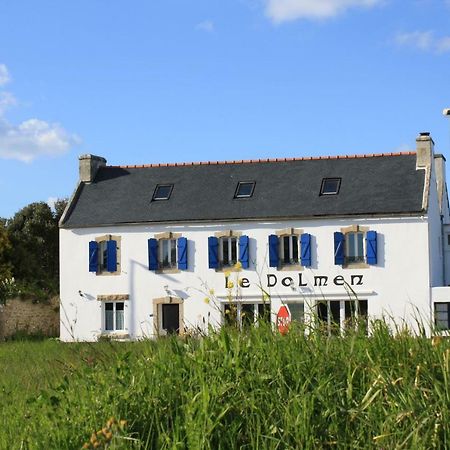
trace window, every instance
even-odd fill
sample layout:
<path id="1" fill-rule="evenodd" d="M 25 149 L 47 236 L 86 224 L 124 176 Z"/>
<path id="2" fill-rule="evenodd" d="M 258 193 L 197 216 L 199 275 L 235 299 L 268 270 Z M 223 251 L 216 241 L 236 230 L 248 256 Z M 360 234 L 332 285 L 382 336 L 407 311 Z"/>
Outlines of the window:
<path id="1" fill-rule="evenodd" d="M 364 233 L 360 232 L 350 232 L 346 234 L 345 242 L 346 246 L 345 253 L 345 259 L 347 264 L 361 262 L 365 262 L 364 249 Z"/>
<path id="2" fill-rule="evenodd" d="M 124 302 L 104 302 L 104 331 L 121 331 L 125 329 L 124 322 Z"/>
<path id="3" fill-rule="evenodd" d="M 291 321 L 294 321 L 298 323 L 298 324 L 302 324 L 304 321 L 304 303 L 300 301 L 296 301 L 294 302 L 286 302 L 284 303 L 288 306 L 291 316 Z"/>
<path id="4" fill-rule="evenodd" d="M 339 192 L 341 180 L 340 178 L 323 178 L 320 191 L 320 195 L 337 195 Z"/>
<path id="5" fill-rule="evenodd" d="M 253 181 L 249 181 L 251 182 L 239 182 L 237 186 L 234 198 L 248 198 L 252 197 L 255 186 L 255 182 Z"/>
<path id="6" fill-rule="evenodd" d="M 168 184 L 166 185 L 157 185 L 154 192 L 152 200 L 154 201 L 167 200 L 169 199 L 173 189 L 173 184 Z"/>
<path id="7" fill-rule="evenodd" d="M 158 234 L 153 238 L 148 239 L 149 270 L 169 270 L 174 271 L 183 270 L 187 270 L 188 261 L 187 254 L 187 239 L 176 233 L 167 232 Z"/>
<path id="8" fill-rule="evenodd" d="M 450 302 L 445 302 L 443 303 L 434 303 L 435 325 L 438 330 L 450 330 Z"/>
<path id="9" fill-rule="evenodd" d="M 219 240 L 219 261 L 221 266 L 224 267 L 229 266 L 233 266 L 237 261 L 237 237 L 220 237 Z"/>
<path id="10" fill-rule="evenodd" d="M 340 232 L 334 232 L 334 257 L 336 265 L 349 266 L 358 264 L 369 265 L 376 265 L 378 260 L 377 253 L 377 232 L 370 230 L 366 227 L 362 227 L 355 225 L 347 228 L 343 228 Z"/>
<path id="11" fill-rule="evenodd" d="M 260 321 L 270 322 L 271 318 L 271 307 L 270 302 L 258 303 L 228 302 L 223 304 L 223 311 L 224 323 L 228 325 L 237 326 L 242 329 L 251 326 Z"/>
<path id="12" fill-rule="evenodd" d="M 121 238 L 118 236 L 106 235 L 104 236 L 98 237 L 93 241 L 89 241 L 89 271 L 98 275 L 103 275 L 112 274 L 116 275 L 120 274 L 120 244 Z"/>
<path id="13" fill-rule="evenodd" d="M 321 301 L 317 303 L 317 317 L 320 325 L 330 334 L 340 334 L 341 330 L 360 329 L 364 330 L 367 334 L 368 325 L 368 321 L 367 317 L 368 313 L 368 304 L 367 300 L 348 300 L 344 301 L 338 300 L 329 300 L 325 301 Z"/>
<path id="14" fill-rule="evenodd" d="M 248 269 L 250 260 L 249 257 L 249 237 L 241 235 L 241 233 L 227 230 L 229 231 L 219 232 L 214 236 L 210 236 L 208 239 L 208 260 L 209 268 L 214 269 L 231 268 L 238 262 L 240 262 L 243 269 Z"/>
<path id="15" fill-rule="evenodd" d="M 162 239 L 158 241 L 158 264 L 159 268 L 172 268 L 177 266 L 177 244 L 176 239 Z"/>
<path id="16" fill-rule="evenodd" d="M 299 240 L 297 235 L 289 235 L 285 236 L 280 236 L 280 261 L 282 265 L 299 264 Z"/>
<path id="17" fill-rule="evenodd" d="M 302 230 L 287 228 L 289 229 L 279 231 L 275 234 L 269 236 L 269 267 L 284 268 L 291 266 L 296 267 L 300 265 L 307 267 L 311 266 L 311 235 L 307 233 L 302 233 Z"/>

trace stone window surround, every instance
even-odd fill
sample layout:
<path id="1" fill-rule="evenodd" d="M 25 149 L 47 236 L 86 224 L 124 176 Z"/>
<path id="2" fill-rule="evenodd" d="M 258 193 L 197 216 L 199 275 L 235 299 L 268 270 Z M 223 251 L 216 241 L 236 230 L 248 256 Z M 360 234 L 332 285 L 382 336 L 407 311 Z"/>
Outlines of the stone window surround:
<path id="1" fill-rule="evenodd" d="M 294 235 L 298 237 L 304 232 L 303 229 L 290 227 L 275 231 L 275 235 L 280 238 L 288 236 Z M 301 271 L 304 269 L 301 263 L 297 264 L 282 264 L 280 257 L 280 262 L 277 271 Z M 298 250 L 301 251 L 300 245 Z M 300 259 L 300 253 L 299 256 Z"/>
<path id="2" fill-rule="evenodd" d="M 104 314 L 104 304 L 109 303 L 124 302 L 124 320 L 125 318 L 125 309 L 127 308 L 126 301 L 129 301 L 129 294 L 106 294 L 104 295 L 97 295 L 97 301 L 101 302 L 102 320 L 103 322 Z M 126 322 L 124 321 L 125 330 L 106 330 L 102 328 L 101 332 L 99 335 L 100 337 L 104 336 L 113 338 L 115 340 L 126 340 L 130 338 L 130 336 L 126 328 Z"/>
<path id="3" fill-rule="evenodd" d="M 180 323 L 179 335 L 184 335 L 184 301 L 182 298 L 173 296 L 164 296 L 166 297 L 154 298 L 153 301 L 153 317 L 154 333 L 158 336 L 162 334 L 159 326 L 160 324 L 160 318 L 162 322 L 162 317 L 160 317 L 159 309 L 159 305 L 166 304 L 179 304 L 179 325 Z"/>
<path id="4" fill-rule="evenodd" d="M 340 229 L 340 230 L 344 235 L 345 236 L 349 233 L 363 232 L 365 237 L 367 231 L 370 231 L 370 228 L 366 226 L 354 225 L 350 225 L 352 226 L 345 227 Z M 359 262 L 351 263 L 345 262 L 343 266 L 342 265 L 343 268 L 360 269 L 366 269 L 370 268 L 370 265 L 365 262 Z M 346 258 L 344 258 L 344 261 L 346 261 Z M 366 258 L 365 254 L 364 257 Z"/>
<path id="5" fill-rule="evenodd" d="M 238 231 L 228 230 L 222 230 L 224 231 L 219 231 L 214 233 L 214 236 L 218 238 L 218 239 L 228 237 L 233 237 L 237 238 L 237 259 L 239 262 L 239 237 L 241 237 L 243 233 Z M 214 270 L 219 273 L 230 272 L 238 272 L 242 270 L 233 266 L 224 266 L 220 265 L 219 267 Z"/>
<path id="6" fill-rule="evenodd" d="M 120 275 L 121 271 L 121 236 L 111 235 L 112 234 L 107 234 L 95 238 L 95 240 L 99 245 L 99 252 L 101 251 L 100 247 L 100 243 L 106 241 L 114 240 L 117 244 L 117 255 L 116 253 L 117 270 L 114 272 L 109 272 L 105 270 L 100 270 L 100 264 L 98 264 L 98 269 L 96 273 L 97 276 Z"/>
<path id="7" fill-rule="evenodd" d="M 181 237 L 183 237 L 181 233 L 166 232 L 162 232 L 154 235 L 154 237 L 158 242 L 158 264 L 159 262 L 159 241 L 162 240 L 167 240 L 172 239 L 176 240 Z M 181 271 L 176 267 L 172 267 L 170 268 L 160 268 L 155 271 L 155 273 L 160 274 L 164 273 L 165 274 L 171 274 L 180 273 Z M 178 249 L 177 251 L 177 258 L 178 256 Z"/>

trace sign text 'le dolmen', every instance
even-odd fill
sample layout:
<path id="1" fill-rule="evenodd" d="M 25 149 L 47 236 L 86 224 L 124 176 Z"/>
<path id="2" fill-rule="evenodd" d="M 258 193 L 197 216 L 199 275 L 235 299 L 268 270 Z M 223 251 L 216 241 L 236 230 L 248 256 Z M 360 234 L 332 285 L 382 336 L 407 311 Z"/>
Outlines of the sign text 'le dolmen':
<path id="1" fill-rule="evenodd" d="M 330 285 L 341 286 L 347 285 L 354 286 L 359 286 L 363 285 L 363 275 L 351 275 L 348 282 L 342 275 L 338 275 L 333 278 L 323 275 L 317 275 L 312 277 L 312 281 L 309 285 L 303 278 L 303 274 L 298 272 L 298 277 L 292 276 L 286 276 L 282 278 L 280 282 L 282 286 L 289 287 L 308 287 L 306 286 L 321 287 Z M 274 274 L 267 274 L 266 285 L 269 288 L 277 286 L 279 282 L 279 277 Z M 244 277 L 240 279 L 240 285 L 242 288 L 246 288 L 250 287 L 250 280 Z M 228 284 L 228 277 L 225 280 L 225 288 Z"/>

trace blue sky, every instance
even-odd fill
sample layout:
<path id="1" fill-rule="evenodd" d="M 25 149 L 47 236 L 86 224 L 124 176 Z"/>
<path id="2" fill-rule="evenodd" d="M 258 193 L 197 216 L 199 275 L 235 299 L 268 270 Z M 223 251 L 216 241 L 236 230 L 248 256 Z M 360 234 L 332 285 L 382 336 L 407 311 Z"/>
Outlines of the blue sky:
<path id="1" fill-rule="evenodd" d="M 163 162 L 328 155 L 414 150 L 417 133 L 430 130 L 438 151 L 450 156 L 450 121 L 442 116 L 442 109 L 450 106 L 450 0 L 197 0 L 129 0 L 64 0 L 5 0 L 0 3 L 0 217 L 10 217 L 28 203 L 71 195 L 78 177 L 78 154 L 91 153 L 106 157 L 109 164 L 137 164 Z"/>

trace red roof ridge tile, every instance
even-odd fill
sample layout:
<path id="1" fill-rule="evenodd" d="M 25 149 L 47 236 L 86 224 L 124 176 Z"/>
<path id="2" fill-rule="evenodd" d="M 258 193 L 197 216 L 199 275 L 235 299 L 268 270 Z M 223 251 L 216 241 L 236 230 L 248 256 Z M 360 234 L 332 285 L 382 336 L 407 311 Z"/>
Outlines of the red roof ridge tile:
<path id="1" fill-rule="evenodd" d="M 396 152 L 364 154 L 344 155 L 315 156 L 303 157 L 277 158 L 272 158 L 240 160 L 210 161 L 179 162 L 169 163 L 159 163 L 136 165 L 109 165 L 108 168 L 121 168 L 125 169 L 134 168 L 144 168 L 167 167 L 180 167 L 202 165 L 214 165 L 237 164 L 248 164 L 259 163 L 280 162 L 307 161 L 317 160 L 352 159 L 376 157 L 399 156 L 407 156 L 416 155 L 416 151 L 406 151 L 402 152 Z"/>

